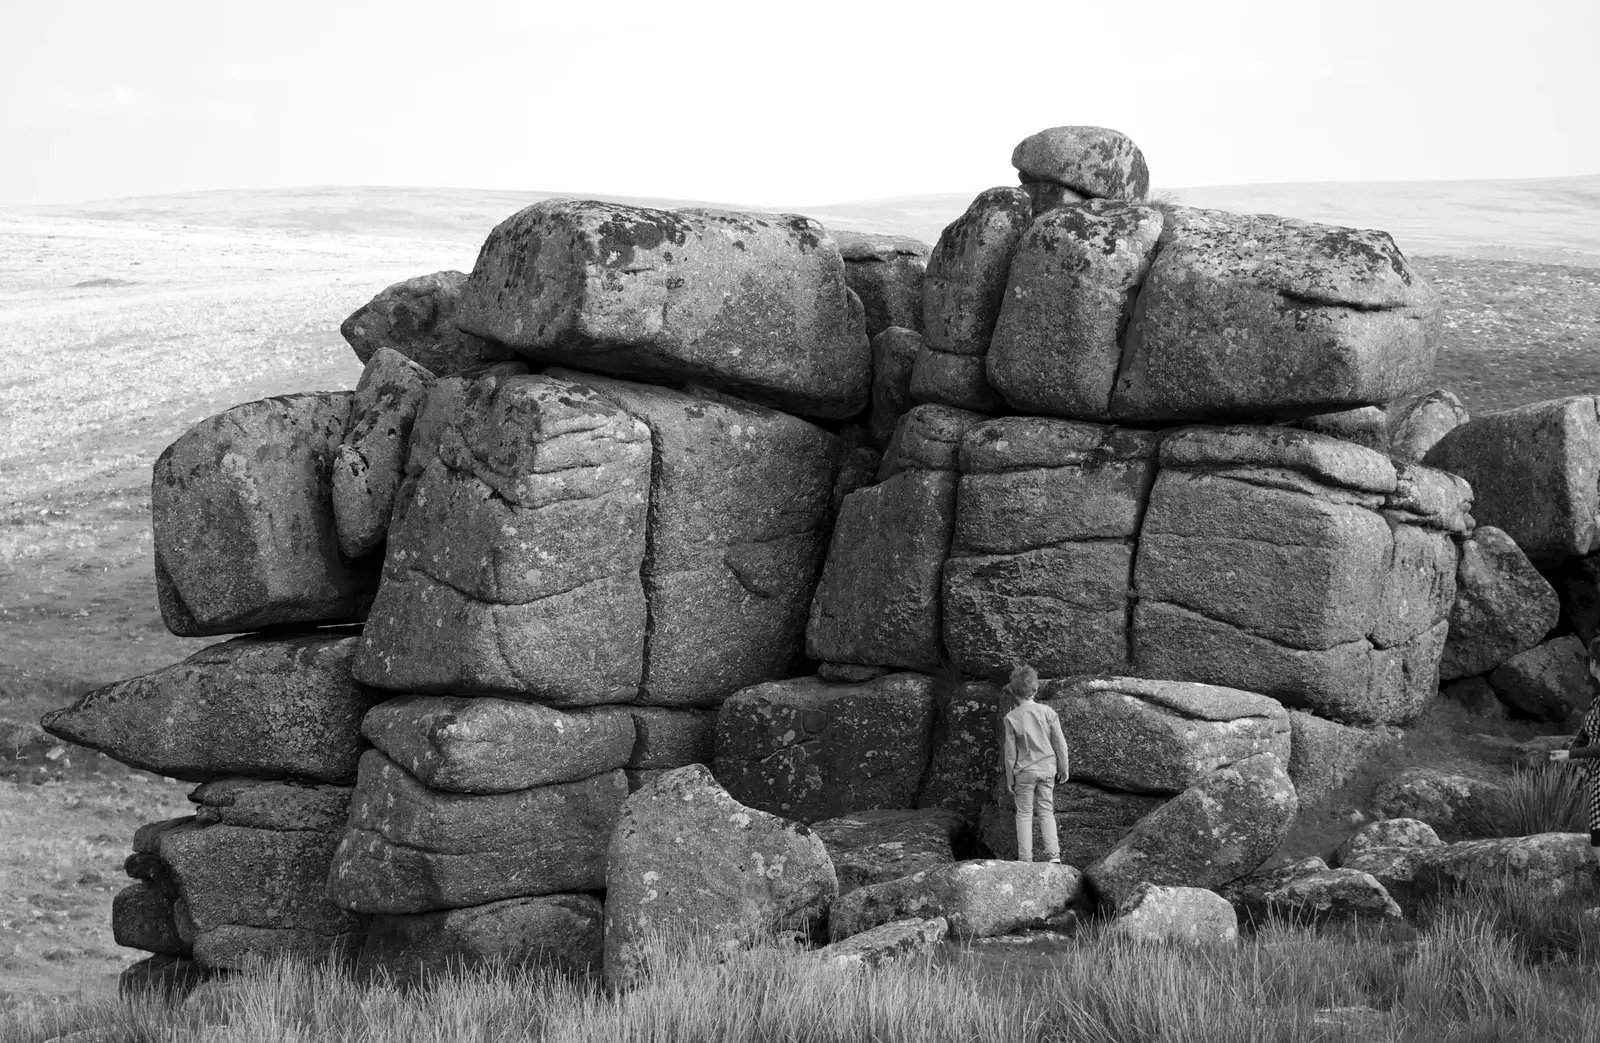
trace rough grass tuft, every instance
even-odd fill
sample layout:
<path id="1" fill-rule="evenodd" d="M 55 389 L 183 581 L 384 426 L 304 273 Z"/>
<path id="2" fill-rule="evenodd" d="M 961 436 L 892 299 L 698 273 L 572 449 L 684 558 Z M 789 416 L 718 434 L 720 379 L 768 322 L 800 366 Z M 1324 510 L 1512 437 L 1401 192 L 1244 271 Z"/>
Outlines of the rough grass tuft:
<path id="1" fill-rule="evenodd" d="M 1517 770 L 1501 785 L 1486 788 L 1481 799 L 1474 807 L 1470 824 L 1480 835 L 1492 837 L 1528 836 L 1551 832 L 1587 832 L 1586 803 L 1582 773 L 1565 764 L 1542 764 Z"/>

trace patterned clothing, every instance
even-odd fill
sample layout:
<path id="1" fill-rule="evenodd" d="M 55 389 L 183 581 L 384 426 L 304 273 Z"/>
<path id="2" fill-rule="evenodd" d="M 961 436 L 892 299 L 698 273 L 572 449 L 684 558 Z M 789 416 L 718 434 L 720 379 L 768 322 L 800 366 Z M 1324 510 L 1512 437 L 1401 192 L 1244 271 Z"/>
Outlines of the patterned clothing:
<path id="1" fill-rule="evenodd" d="M 1591 845 L 1600 847 L 1600 759 L 1585 760 L 1580 769 L 1583 774 L 1587 791 Z M 1578 732 L 1568 746 L 1569 751 L 1582 750 L 1586 748 L 1600 746 L 1600 698 L 1594 698 L 1585 716 Z M 1591 678 L 1590 688 L 1592 696 L 1596 686 Z"/>

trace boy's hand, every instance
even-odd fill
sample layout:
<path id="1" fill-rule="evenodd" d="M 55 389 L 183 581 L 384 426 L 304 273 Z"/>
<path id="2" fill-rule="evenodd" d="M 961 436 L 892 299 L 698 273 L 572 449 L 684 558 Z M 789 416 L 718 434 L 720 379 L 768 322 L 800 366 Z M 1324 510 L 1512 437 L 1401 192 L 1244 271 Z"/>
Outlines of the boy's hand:
<path id="1" fill-rule="evenodd" d="M 1007 792 L 1013 792 L 1015 788 L 1015 778 L 1008 772 L 1005 779 Z"/>
<path id="2" fill-rule="evenodd" d="M 1057 772 L 1056 781 L 1059 784 L 1063 784 L 1067 782 L 1069 777 L 1068 772 L 1064 769 Z"/>
<path id="3" fill-rule="evenodd" d="M 1552 762 L 1563 762 L 1570 760 L 1570 752 L 1566 750 L 1552 750 L 1549 754 L 1549 760 Z"/>

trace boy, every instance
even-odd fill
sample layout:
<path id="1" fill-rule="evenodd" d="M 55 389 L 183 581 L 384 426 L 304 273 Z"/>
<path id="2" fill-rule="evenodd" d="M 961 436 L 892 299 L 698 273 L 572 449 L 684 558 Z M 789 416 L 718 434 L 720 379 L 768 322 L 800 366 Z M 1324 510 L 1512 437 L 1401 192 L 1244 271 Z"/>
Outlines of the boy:
<path id="1" fill-rule="evenodd" d="M 1052 863 L 1060 863 L 1059 839 L 1053 812 L 1054 784 L 1068 780 L 1068 753 L 1058 715 L 1051 707 L 1035 702 L 1038 689 L 1037 671 L 1025 663 L 1014 668 L 1004 690 L 1016 700 L 1016 706 L 1004 717 L 1003 764 L 1007 786 L 1014 796 L 1018 860 L 1032 862 L 1033 816 L 1038 816 L 1046 860 Z"/>

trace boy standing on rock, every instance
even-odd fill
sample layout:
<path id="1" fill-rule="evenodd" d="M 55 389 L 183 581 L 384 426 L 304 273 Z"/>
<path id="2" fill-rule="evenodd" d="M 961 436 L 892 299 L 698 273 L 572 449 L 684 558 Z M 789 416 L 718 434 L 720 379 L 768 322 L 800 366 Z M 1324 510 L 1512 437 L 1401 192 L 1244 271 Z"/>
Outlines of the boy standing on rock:
<path id="1" fill-rule="evenodd" d="M 1054 785 L 1068 780 L 1068 752 L 1057 713 L 1051 707 L 1035 702 L 1039 681 L 1036 670 L 1027 664 L 1020 664 L 1013 669 L 1005 689 L 1018 703 L 1004 718 L 1003 765 L 1007 786 L 1014 798 L 1018 861 L 1032 862 L 1033 816 L 1038 816 L 1047 862 L 1060 863 L 1059 841 L 1053 811 Z"/>

